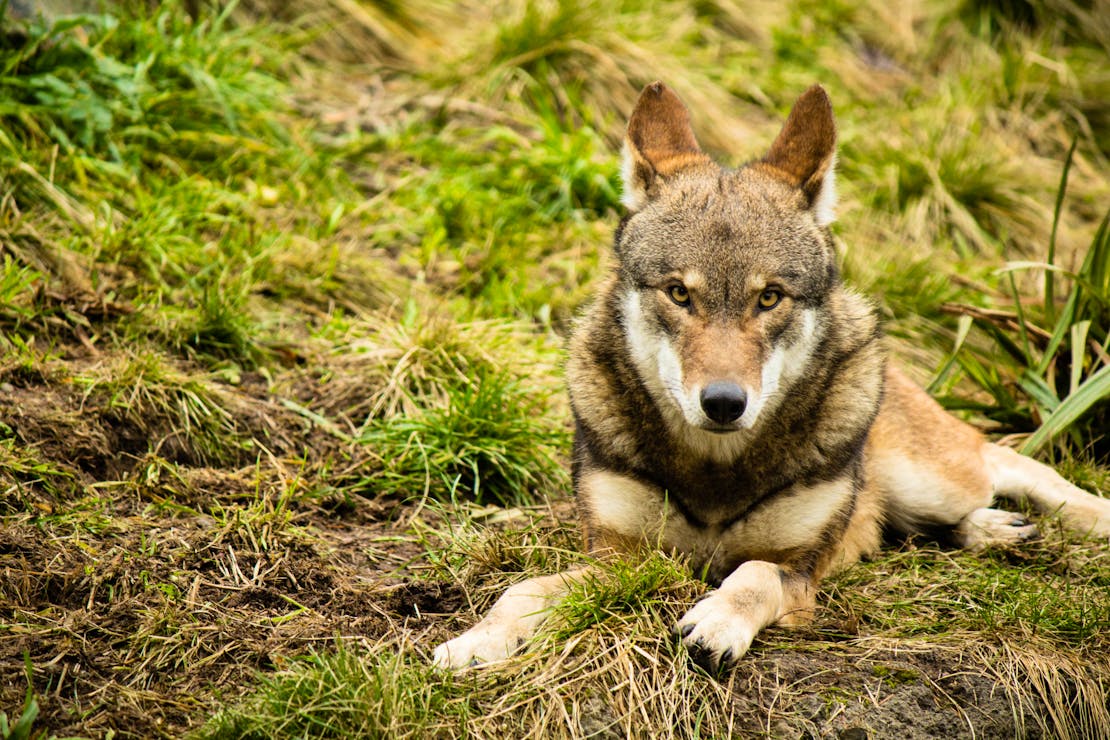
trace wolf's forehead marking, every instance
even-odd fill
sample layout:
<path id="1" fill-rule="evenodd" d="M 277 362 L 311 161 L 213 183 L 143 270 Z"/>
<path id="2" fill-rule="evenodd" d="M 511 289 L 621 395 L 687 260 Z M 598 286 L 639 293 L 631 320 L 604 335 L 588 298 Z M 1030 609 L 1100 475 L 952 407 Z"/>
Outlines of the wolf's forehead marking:
<path id="1" fill-rule="evenodd" d="M 710 286 L 705 274 L 701 271 L 696 269 L 686 269 L 681 272 L 680 279 L 683 285 L 690 290 L 697 292 L 705 292 Z"/>
<path id="2" fill-rule="evenodd" d="M 731 224 L 724 221 L 715 221 L 709 228 L 709 236 L 712 240 L 722 244 L 729 244 L 737 237 L 737 233 Z"/>

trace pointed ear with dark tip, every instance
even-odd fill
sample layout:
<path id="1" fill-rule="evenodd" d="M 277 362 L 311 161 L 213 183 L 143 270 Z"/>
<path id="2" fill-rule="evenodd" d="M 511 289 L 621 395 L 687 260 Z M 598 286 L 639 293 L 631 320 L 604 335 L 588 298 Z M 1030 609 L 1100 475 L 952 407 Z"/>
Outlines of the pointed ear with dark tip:
<path id="1" fill-rule="evenodd" d="M 805 193 L 820 225 L 825 226 L 833 221 L 836 198 L 835 189 L 836 130 L 832 107 L 827 94 L 821 86 L 815 85 L 801 95 L 794 105 L 783 128 L 762 161 L 776 169 L 790 183 Z"/>
<path id="2" fill-rule="evenodd" d="M 638 210 L 647 202 L 651 190 L 659 178 L 665 178 L 692 165 L 710 161 L 698 145 L 691 126 L 689 112 L 675 93 L 658 80 L 644 88 L 630 117 L 622 155 L 623 204 L 633 211 Z"/>

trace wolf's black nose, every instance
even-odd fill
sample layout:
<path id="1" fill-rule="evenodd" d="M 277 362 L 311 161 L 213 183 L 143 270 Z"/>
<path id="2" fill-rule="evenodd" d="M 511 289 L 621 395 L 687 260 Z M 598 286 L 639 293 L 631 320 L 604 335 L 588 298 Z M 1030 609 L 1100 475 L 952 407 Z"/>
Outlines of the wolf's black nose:
<path id="1" fill-rule="evenodd" d="M 737 384 L 726 382 L 713 382 L 706 386 L 700 394 L 700 400 L 702 407 L 706 414 L 711 420 L 720 424 L 727 424 L 735 421 L 743 415 L 746 405 L 746 394 Z"/>

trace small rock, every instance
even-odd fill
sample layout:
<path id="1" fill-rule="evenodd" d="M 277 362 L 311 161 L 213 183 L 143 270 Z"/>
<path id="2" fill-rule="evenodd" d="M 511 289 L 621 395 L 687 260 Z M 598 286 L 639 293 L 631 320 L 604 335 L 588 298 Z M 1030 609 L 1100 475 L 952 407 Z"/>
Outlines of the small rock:
<path id="1" fill-rule="evenodd" d="M 869 734 L 865 728 L 859 727 L 851 727 L 843 730 L 838 733 L 839 740 L 868 740 Z"/>

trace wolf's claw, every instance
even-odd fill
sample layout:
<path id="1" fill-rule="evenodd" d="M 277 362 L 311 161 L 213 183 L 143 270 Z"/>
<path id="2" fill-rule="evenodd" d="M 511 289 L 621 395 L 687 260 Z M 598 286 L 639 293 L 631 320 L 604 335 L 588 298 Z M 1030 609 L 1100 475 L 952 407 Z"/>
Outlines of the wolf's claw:
<path id="1" fill-rule="evenodd" d="M 700 642 L 696 642 L 687 645 L 687 652 L 691 661 L 709 675 L 712 676 L 716 675 L 716 662 L 713 656 L 713 651 Z"/>
<path id="2" fill-rule="evenodd" d="M 699 640 L 687 645 L 687 652 L 691 661 L 711 677 L 720 678 L 729 672 L 736 663 L 731 648 L 727 649 L 718 656 L 713 650 Z"/>

